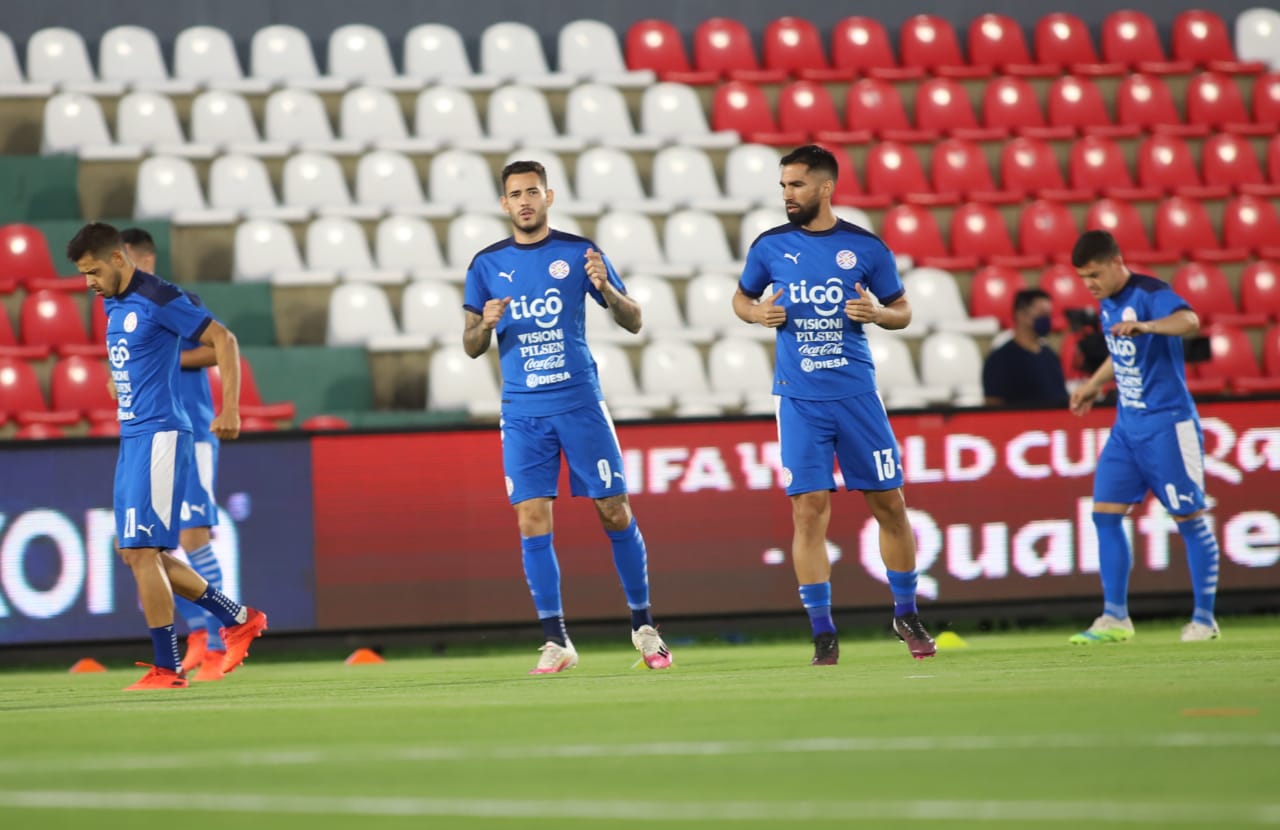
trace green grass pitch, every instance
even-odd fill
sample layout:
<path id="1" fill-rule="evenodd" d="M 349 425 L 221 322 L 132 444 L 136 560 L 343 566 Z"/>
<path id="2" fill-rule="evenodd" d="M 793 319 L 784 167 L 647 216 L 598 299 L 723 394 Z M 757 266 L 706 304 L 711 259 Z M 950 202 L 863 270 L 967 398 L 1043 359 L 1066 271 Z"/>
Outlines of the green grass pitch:
<path id="1" fill-rule="evenodd" d="M 121 693 L 142 671 L 117 665 L 104 675 L 30 671 L 0 673 L 0 828 L 37 828 L 371 828 L 721 828 L 1086 828 L 1137 827 L 1228 828 L 1280 825 L 1280 621 L 1227 618 L 1222 641 L 1181 645 L 1174 622 L 1143 624 L 1130 644 L 1068 647 L 1066 630 L 967 636 L 968 646 L 919 663 L 889 636 L 845 640 L 839 667 L 810 668 L 810 645 L 800 640 L 739 645 L 695 644 L 675 648 L 676 668 L 664 674 L 631 668 L 636 655 L 625 642 L 581 645 L 582 665 L 562 676 L 528 677 L 536 651 L 390 659 L 382 665 L 344 666 L 340 659 L 288 663 L 263 640 L 245 667 L 224 681 L 175 692 Z"/>

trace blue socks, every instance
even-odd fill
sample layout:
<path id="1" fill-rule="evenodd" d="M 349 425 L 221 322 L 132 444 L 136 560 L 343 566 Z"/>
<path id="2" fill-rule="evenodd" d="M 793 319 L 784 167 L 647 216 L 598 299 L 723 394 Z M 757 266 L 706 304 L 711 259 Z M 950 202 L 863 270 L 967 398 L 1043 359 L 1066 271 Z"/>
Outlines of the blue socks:
<path id="1" fill-rule="evenodd" d="M 174 625 L 169 625 L 149 629 L 152 640 L 156 667 L 177 671 L 181 661 L 179 655 L 176 633 Z"/>
<path id="2" fill-rule="evenodd" d="M 547 640 L 553 641 L 563 646 L 566 639 L 560 590 L 560 571 L 553 547 L 551 533 L 538 536 L 521 538 L 523 566 L 527 583 Z"/>
<path id="3" fill-rule="evenodd" d="M 1123 514 L 1093 512 L 1092 517 L 1095 526 L 1099 549 L 1099 566 L 1104 598 L 1104 613 L 1123 620 L 1129 616 L 1127 605 L 1128 582 L 1132 565 L 1132 553 L 1123 525 Z"/>
<path id="4" fill-rule="evenodd" d="M 1206 517 L 1202 515 L 1197 518 L 1177 523 L 1177 528 L 1185 543 L 1188 566 L 1191 577 L 1195 607 L 1192 620 L 1208 626 L 1214 625 L 1214 611 L 1218 573 L 1219 548 Z"/>
<path id="5" fill-rule="evenodd" d="M 206 610 L 220 622 L 222 626 L 230 627 L 244 622 L 247 617 L 247 613 L 244 606 L 234 601 L 209 584 L 202 596 L 195 600 L 195 604 Z"/>
<path id="6" fill-rule="evenodd" d="M 208 633 L 208 649 L 221 651 L 226 649 L 220 635 L 220 622 L 213 614 L 206 611 L 185 598 L 175 597 L 181 612 L 191 629 L 206 628 Z M 221 591 L 223 585 L 221 568 L 211 545 L 207 544 L 193 551 L 188 552 L 188 558 L 193 569 L 208 582 L 213 589 Z M 194 617 L 199 614 L 199 621 Z"/>
<path id="7" fill-rule="evenodd" d="M 918 578 L 916 571 L 901 571 L 887 570 L 887 577 L 894 601 L 894 616 L 898 617 L 917 612 L 916 595 Z"/>
<path id="8" fill-rule="evenodd" d="M 644 541 L 634 517 L 627 527 L 619 531 L 605 530 L 610 540 L 614 562 L 627 599 L 628 605 L 633 611 L 644 611 L 650 606 L 647 566 L 647 551 Z"/>
<path id="9" fill-rule="evenodd" d="M 834 634 L 836 630 L 831 612 L 831 585 L 829 581 L 820 583 L 803 584 L 798 587 L 801 600 L 809 616 L 814 636 L 826 633 Z"/>

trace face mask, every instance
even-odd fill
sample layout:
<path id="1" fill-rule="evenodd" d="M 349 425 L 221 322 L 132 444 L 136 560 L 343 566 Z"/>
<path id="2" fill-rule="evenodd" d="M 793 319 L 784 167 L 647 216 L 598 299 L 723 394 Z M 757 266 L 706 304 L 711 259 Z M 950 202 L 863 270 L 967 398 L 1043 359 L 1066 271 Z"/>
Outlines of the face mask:
<path id="1" fill-rule="evenodd" d="M 1034 331 L 1038 337 L 1045 337 L 1050 333 L 1051 327 L 1051 318 L 1048 314 L 1034 318 L 1033 323 L 1033 327 Z"/>

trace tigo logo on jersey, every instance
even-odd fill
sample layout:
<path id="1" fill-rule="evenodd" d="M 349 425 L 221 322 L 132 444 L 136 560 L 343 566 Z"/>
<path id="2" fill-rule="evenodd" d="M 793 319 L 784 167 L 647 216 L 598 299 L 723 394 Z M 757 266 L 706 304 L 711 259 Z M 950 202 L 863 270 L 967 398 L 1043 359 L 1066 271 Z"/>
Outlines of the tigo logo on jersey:
<path id="1" fill-rule="evenodd" d="M 118 339 L 115 345 L 109 346 L 108 355 L 109 361 L 114 368 L 119 369 L 123 368 L 129 359 L 130 355 L 128 348 L 127 340 L 123 337 Z"/>
<path id="2" fill-rule="evenodd" d="M 823 284 L 811 286 L 805 280 L 790 284 L 790 302 L 795 303 L 808 303 L 813 305 L 816 313 L 821 316 L 832 316 L 838 312 L 845 298 L 842 281 L 837 277 L 831 277 Z"/>
<path id="3" fill-rule="evenodd" d="M 138 320 L 136 312 L 130 311 L 126 316 L 123 322 L 123 327 L 126 333 L 131 333 L 137 329 Z"/>
<path id="4" fill-rule="evenodd" d="M 530 301 L 526 294 L 513 301 L 510 308 L 514 320 L 532 319 L 537 326 L 544 329 L 553 327 L 558 324 L 558 316 L 563 310 L 563 302 L 560 295 L 560 290 L 556 288 L 548 288 L 543 297 L 536 297 Z"/>
<path id="5" fill-rule="evenodd" d="M 847 249 L 843 249 L 837 253 L 835 259 L 837 266 L 844 270 L 851 270 L 857 265 L 857 258 L 855 253 Z"/>
<path id="6" fill-rule="evenodd" d="M 571 270 L 569 264 L 564 260 L 560 259 L 553 262 L 549 265 L 548 271 L 551 276 L 556 279 L 565 279 L 569 274 Z"/>

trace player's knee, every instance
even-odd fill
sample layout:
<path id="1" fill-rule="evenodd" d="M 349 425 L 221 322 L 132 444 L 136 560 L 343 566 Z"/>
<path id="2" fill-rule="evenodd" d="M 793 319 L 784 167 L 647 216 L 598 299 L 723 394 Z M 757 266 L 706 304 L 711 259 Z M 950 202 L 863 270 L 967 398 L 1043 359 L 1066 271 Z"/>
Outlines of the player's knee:
<path id="1" fill-rule="evenodd" d="M 792 498 L 792 504 L 793 520 L 797 528 L 802 530 L 812 525 L 816 525 L 822 521 L 828 512 L 830 504 L 829 495 L 826 491 L 801 494 Z"/>
<path id="2" fill-rule="evenodd" d="M 891 491 L 868 492 L 866 496 L 868 505 L 877 523 L 883 528 L 889 529 L 909 526 L 906 510 L 905 502 L 900 490 L 895 489 Z"/>
<path id="3" fill-rule="evenodd" d="M 118 548 L 119 553 L 127 566 L 134 568 L 156 562 L 160 552 L 154 548 Z"/>
<path id="4" fill-rule="evenodd" d="M 632 516 L 627 497 L 623 495 L 618 495 L 595 500 L 596 507 L 603 526 L 609 531 L 618 531 L 626 529 L 631 524 Z"/>

